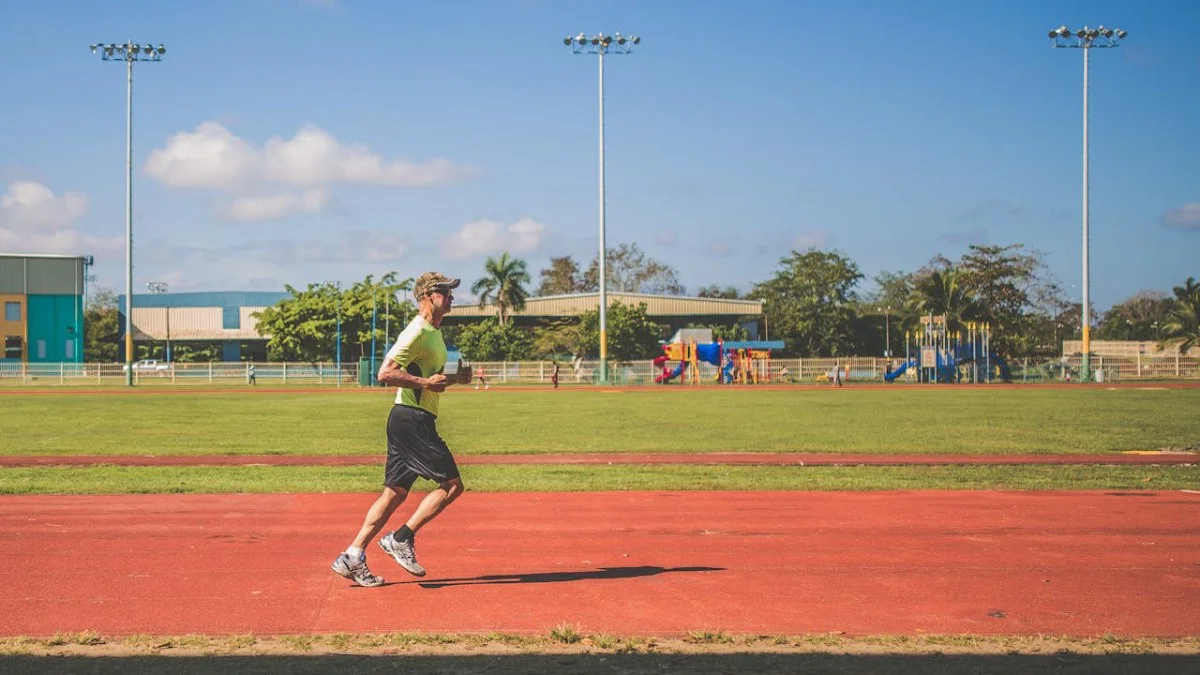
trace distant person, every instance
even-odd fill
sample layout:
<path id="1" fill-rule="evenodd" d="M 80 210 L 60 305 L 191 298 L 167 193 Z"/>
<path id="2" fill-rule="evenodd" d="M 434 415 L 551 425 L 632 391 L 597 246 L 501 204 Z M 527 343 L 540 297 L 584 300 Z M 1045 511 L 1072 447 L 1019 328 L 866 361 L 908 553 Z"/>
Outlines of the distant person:
<path id="1" fill-rule="evenodd" d="M 839 360 L 835 365 L 832 380 L 832 386 L 837 387 L 842 387 L 842 370 L 841 365 Z"/>
<path id="2" fill-rule="evenodd" d="M 559 384 L 559 364 L 555 361 L 552 366 L 551 381 L 554 389 L 557 389 Z"/>
<path id="3" fill-rule="evenodd" d="M 388 352 L 377 375 L 379 383 L 399 388 L 387 422 L 387 455 L 382 493 L 367 512 L 362 527 L 350 546 L 331 565 L 334 572 L 363 586 L 381 586 L 385 580 L 371 573 L 367 565 L 365 547 L 383 528 L 392 514 L 405 499 L 418 476 L 439 484 L 421 502 L 404 525 L 379 540 L 379 546 L 410 574 L 423 577 L 427 571 L 418 563 L 415 551 L 415 534 L 463 493 L 464 488 L 455 459 L 436 429 L 440 395 L 450 384 L 470 384 L 472 371 L 459 363 L 459 370 L 452 379 L 443 373 L 447 352 L 440 328 L 443 317 L 451 311 L 453 296 L 451 292 L 461 281 L 436 272 L 426 272 L 416 279 L 413 291 L 419 310 Z"/>
<path id="4" fill-rule="evenodd" d="M 256 385 L 256 372 L 254 364 L 250 364 L 248 368 L 248 385 Z"/>
<path id="5" fill-rule="evenodd" d="M 474 388 L 479 389 L 481 384 L 486 391 L 489 387 L 486 379 L 486 375 L 482 365 L 475 370 L 474 376 L 478 380 Z"/>

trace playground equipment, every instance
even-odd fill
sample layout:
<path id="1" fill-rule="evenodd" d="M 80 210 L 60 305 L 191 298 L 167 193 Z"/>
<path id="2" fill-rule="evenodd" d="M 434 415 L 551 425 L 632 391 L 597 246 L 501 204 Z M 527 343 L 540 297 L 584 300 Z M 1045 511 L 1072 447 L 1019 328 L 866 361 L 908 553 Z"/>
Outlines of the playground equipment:
<path id="1" fill-rule="evenodd" d="M 677 379 L 694 385 L 702 383 L 701 363 L 709 364 L 717 369 L 716 382 L 726 384 L 746 384 L 771 381 L 771 349 L 783 349 L 783 341 L 712 341 L 710 329 L 690 329 L 677 332 L 671 342 L 662 345 L 663 354 L 653 359 L 654 365 L 662 371 L 655 379 L 655 383 L 667 383 Z M 675 362 L 679 364 L 672 368 L 667 364 Z"/>
<path id="2" fill-rule="evenodd" d="M 920 316 L 921 327 L 905 333 L 905 359 L 899 366 L 885 374 L 884 381 L 891 382 L 911 370 L 919 382 L 939 383 L 984 382 L 1009 379 L 1008 366 L 990 347 L 992 332 L 990 325 L 984 322 L 965 322 L 966 332 L 948 330 L 946 314 Z"/>

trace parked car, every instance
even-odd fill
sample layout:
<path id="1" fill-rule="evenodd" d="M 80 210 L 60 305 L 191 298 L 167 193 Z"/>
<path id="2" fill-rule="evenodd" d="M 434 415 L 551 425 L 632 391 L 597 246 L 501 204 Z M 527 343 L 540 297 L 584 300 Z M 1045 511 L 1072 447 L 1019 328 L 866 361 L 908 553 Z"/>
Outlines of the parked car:
<path id="1" fill-rule="evenodd" d="M 169 370 L 169 365 L 161 362 L 155 359 L 145 359 L 133 363 L 133 371 L 141 373 L 150 372 L 160 372 Z M 128 366 L 124 366 L 123 371 L 128 369 Z"/>

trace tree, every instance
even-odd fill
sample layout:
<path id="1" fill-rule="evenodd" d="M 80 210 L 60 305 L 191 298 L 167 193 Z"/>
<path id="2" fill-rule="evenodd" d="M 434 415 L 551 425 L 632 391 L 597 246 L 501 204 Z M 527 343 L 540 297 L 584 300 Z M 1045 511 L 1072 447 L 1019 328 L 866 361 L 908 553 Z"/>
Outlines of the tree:
<path id="1" fill-rule="evenodd" d="M 742 324 L 693 324 L 685 325 L 684 329 L 708 329 L 712 331 L 712 336 L 714 341 L 719 340 L 724 342 L 749 340 L 751 336 L 749 330 Z"/>
<path id="2" fill-rule="evenodd" d="M 947 329 L 951 331 L 965 331 L 967 321 L 981 320 L 978 302 L 966 286 L 964 274 L 955 268 L 941 270 L 934 270 L 917 278 L 906 308 L 912 316 L 929 315 L 946 315 Z"/>
<path id="3" fill-rule="evenodd" d="M 1096 333 L 1097 339 L 1108 340 L 1156 340 L 1160 339 L 1159 328 L 1168 322 L 1170 311 L 1174 304 L 1174 299 L 1159 291 L 1141 291 L 1122 302 L 1112 306 L 1102 317 Z"/>
<path id="4" fill-rule="evenodd" d="M 665 263 L 646 257 L 645 253 L 635 244 L 621 244 L 615 248 L 608 248 L 606 254 L 606 269 L 607 289 L 611 291 L 635 293 L 677 295 L 684 295 L 685 287 L 679 283 L 676 270 Z M 599 255 L 597 254 L 584 274 L 579 285 L 580 292 L 597 292 L 599 288 Z"/>
<path id="5" fill-rule="evenodd" d="M 660 352 L 659 343 L 663 336 L 663 328 L 648 318 L 646 303 L 640 303 L 636 306 L 615 302 L 608 307 L 606 315 L 606 337 L 608 358 L 612 361 L 622 362 L 652 358 Z M 589 356 L 599 357 L 599 308 L 581 314 L 580 331 L 584 348 Z"/>
<path id="6" fill-rule="evenodd" d="M 120 319 L 118 308 L 117 297 L 110 289 L 99 289 L 92 293 L 85 308 L 84 325 L 84 360 L 88 362 L 114 362 L 122 360 L 122 345 Z"/>
<path id="7" fill-rule="evenodd" d="M 529 333 L 511 323 L 501 325 L 496 319 L 488 318 L 481 322 L 463 326 L 456 339 L 455 345 L 467 359 L 477 361 L 499 361 L 503 360 L 518 361 L 530 358 L 533 351 L 533 343 Z"/>
<path id="8" fill-rule="evenodd" d="M 207 342 L 197 342 L 177 343 L 172 345 L 172 361 L 178 363 L 198 363 L 222 361 L 222 342 L 206 341 Z"/>
<path id="9" fill-rule="evenodd" d="M 1021 243 L 1006 246 L 972 245 L 955 266 L 961 283 L 968 295 L 974 299 L 974 318 L 989 323 L 992 332 L 991 347 L 1000 354 L 1010 356 L 1025 355 L 1035 348 L 1037 340 L 1030 340 L 1030 316 L 1038 306 L 1044 305 L 1047 296 L 1057 291 L 1057 285 L 1050 281 L 1041 253 L 1026 251 Z"/>
<path id="10" fill-rule="evenodd" d="M 1182 286 L 1173 287 L 1174 301 L 1169 311 L 1166 322 L 1162 327 L 1163 339 L 1161 345 L 1174 344 L 1183 354 L 1200 344 L 1200 286 L 1193 277 L 1189 277 Z"/>
<path id="11" fill-rule="evenodd" d="M 587 345 L 583 332 L 580 316 L 566 319 L 558 319 L 549 324 L 536 327 L 533 332 L 533 354 L 538 357 L 548 357 L 556 360 L 560 356 L 582 357 L 586 353 Z"/>
<path id="12" fill-rule="evenodd" d="M 540 296 L 571 294 L 581 292 L 583 283 L 578 263 L 570 255 L 561 257 L 552 257 L 550 267 L 540 271 L 539 275 L 540 283 L 535 295 Z"/>
<path id="13" fill-rule="evenodd" d="M 877 288 L 872 292 L 862 295 L 861 303 L 864 308 L 869 307 L 885 308 L 891 306 L 893 315 L 902 311 L 912 292 L 915 281 L 915 275 L 911 273 L 900 272 L 882 271 L 873 278 Z"/>
<path id="14" fill-rule="evenodd" d="M 385 323 L 402 328 L 416 311 L 410 302 L 396 299 L 396 293 L 411 287 L 411 279 L 397 281 L 397 273 L 390 272 L 377 281 L 371 276 L 345 290 L 332 283 L 310 284 L 304 291 L 285 285 L 290 297 L 257 313 L 259 334 L 268 336 L 267 353 L 271 360 L 318 362 L 335 360 L 337 351 L 338 327 L 340 322 L 342 361 L 353 361 L 370 355 L 371 337 L 376 336 L 376 350 L 386 349 L 384 330 Z M 375 319 L 374 334 L 371 329 L 373 315 Z"/>
<path id="15" fill-rule="evenodd" d="M 697 292 L 697 297 L 704 298 L 727 299 L 740 299 L 740 294 L 737 288 L 733 286 L 718 287 L 715 283 L 701 288 Z"/>
<path id="16" fill-rule="evenodd" d="M 521 311 L 526 305 L 528 293 L 525 287 L 531 280 L 526 268 L 526 261 L 510 258 L 506 251 L 497 259 L 489 256 L 485 264 L 486 275 L 475 282 L 470 290 L 479 298 L 480 307 L 493 300 L 496 305 L 500 324 L 506 325 L 509 311 Z"/>
<path id="17" fill-rule="evenodd" d="M 862 295 L 854 306 L 855 322 L 854 332 L 856 354 L 883 354 L 888 339 L 891 339 L 891 349 L 894 353 L 896 343 L 903 344 L 903 333 L 906 327 L 910 328 L 917 322 L 910 317 L 907 307 L 908 300 L 912 294 L 916 277 L 914 273 L 883 271 L 874 276 L 875 290 Z"/>
<path id="18" fill-rule="evenodd" d="M 370 358 L 373 337 L 377 357 L 382 356 L 389 347 L 386 341 L 400 332 L 415 313 L 416 309 L 410 302 L 397 300 L 396 293 L 412 290 L 413 278 L 398 280 L 398 275 L 395 271 L 386 274 L 377 281 L 370 275 L 340 293 L 340 307 L 335 307 L 335 311 L 340 311 L 343 346 L 343 359 Z"/>
<path id="19" fill-rule="evenodd" d="M 802 356 L 822 356 L 846 354 L 853 349 L 853 315 L 852 304 L 856 299 L 854 288 L 862 276 L 856 264 L 839 251 L 823 251 L 809 249 L 803 253 L 793 250 L 790 256 L 780 259 L 779 268 L 771 279 L 756 284 L 747 297 L 763 300 L 773 338 L 785 340 L 787 352 Z"/>

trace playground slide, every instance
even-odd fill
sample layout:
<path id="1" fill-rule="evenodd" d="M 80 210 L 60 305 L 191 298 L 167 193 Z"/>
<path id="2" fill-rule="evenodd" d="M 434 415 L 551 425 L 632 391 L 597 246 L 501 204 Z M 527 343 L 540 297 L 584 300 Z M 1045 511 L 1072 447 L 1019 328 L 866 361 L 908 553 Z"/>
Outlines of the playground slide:
<path id="1" fill-rule="evenodd" d="M 885 374 L 884 378 L 886 382 L 893 382 L 898 377 L 904 373 L 910 365 L 911 362 L 906 361 L 890 373 Z"/>
<path id="2" fill-rule="evenodd" d="M 672 372 L 661 374 L 655 378 L 655 383 L 666 383 L 678 377 L 682 374 L 684 368 L 684 364 L 682 361 Z"/>
<path id="3" fill-rule="evenodd" d="M 734 364 L 731 359 L 726 365 L 722 371 L 722 383 L 728 384 L 732 382 Z"/>

